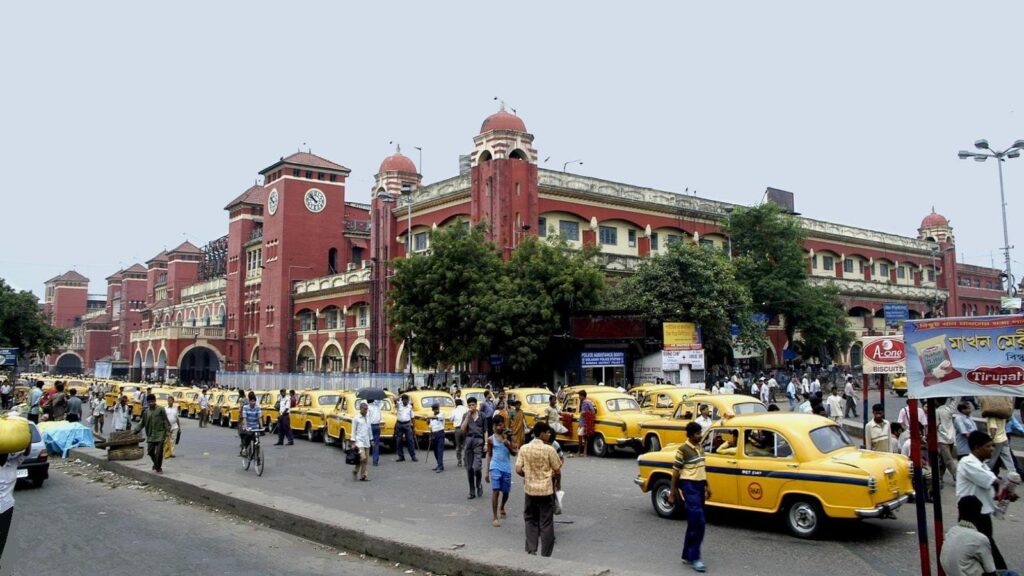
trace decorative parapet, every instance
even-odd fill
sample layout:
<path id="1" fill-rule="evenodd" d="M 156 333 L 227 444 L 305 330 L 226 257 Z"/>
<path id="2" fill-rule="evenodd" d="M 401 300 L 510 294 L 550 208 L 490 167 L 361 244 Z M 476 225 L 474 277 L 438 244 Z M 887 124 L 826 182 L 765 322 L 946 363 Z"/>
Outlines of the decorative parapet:
<path id="1" fill-rule="evenodd" d="M 891 284 L 889 283 L 851 280 L 834 278 L 812 277 L 808 279 L 812 285 L 819 286 L 831 284 L 837 287 L 843 296 L 852 296 L 881 299 L 902 300 L 908 300 L 924 302 L 941 302 L 948 299 L 948 291 L 943 289 L 939 290 L 932 288 Z"/>
<path id="2" fill-rule="evenodd" d="M 180 299 L 194 298 L 208 295 L 219 292 L 224 292 L 226 289 L 226 278 L 221 277 L 188 286 L 182 289 L 180 295 Z"/>
<path id="3" fill-rule="evenodd" d="M 365 267 L 342 273 L 306 280 L 301 280 L 294 282 L 294 295 L 299 296 L 303 295 L 307 296 L 330 291 L 343 291 L 369 282 L 371 269 L 369 265 Z"/>
<path id="4" fill-rule="evenodd" d="M 161 340 L 194 339 L 204 339 L 211 340 L 225 338 L 225 331 L 224 327 L 218 326 L 163 326 L 163 327 L 141 330 L 131 331 L 130 342 Z"/>

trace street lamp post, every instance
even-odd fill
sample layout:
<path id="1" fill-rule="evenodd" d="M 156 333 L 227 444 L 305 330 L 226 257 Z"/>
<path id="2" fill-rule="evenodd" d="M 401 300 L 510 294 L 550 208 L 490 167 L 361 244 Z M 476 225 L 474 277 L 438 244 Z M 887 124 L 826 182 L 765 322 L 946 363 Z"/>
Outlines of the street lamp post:
<path id="1" fill-rule="evenodd" d="M 986 152 L 973 152 L 964 150 L 958 151 L 958 158 L 963 159 L 971 158 L 979 162 L 984 162 L 989 158 L 995 158 L 998 168 L 1000 192 L 1002 221 L 1004 241 L 1003 249 L 1005 261 L 1006 286 L 1007 296 L 1013 296 L 1014 290 L 1014 282 L 1011 267 L 1011 260 L 1010 251 L 1012 247 L 1009 244 L 1004 187 L 1002 169 L 1002 163 L 1011 158 L 1018 158 L 1024 148 L 1024 139 L 1017 139 L 1010 148 L 1000 151 L 991 149 L 987 140 L 982 139 L 975 142 L 975 147 Z"/>
<path id="2" fill-rule="evenodd" d="M 568 164 L 569 165 L 577 163 L 580 165 L 583 165 L 583 161 L 581 159 L 577 159 L 577 160 L 568 161 L 563 163 L 563 172 L 567 171 Z"/>

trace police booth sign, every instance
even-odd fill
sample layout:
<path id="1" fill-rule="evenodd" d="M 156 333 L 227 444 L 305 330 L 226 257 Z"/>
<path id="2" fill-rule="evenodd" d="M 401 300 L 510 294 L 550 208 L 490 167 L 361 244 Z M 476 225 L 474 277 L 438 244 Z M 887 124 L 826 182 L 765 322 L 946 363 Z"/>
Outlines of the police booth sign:
<path id="1" fill-rule="evenodd" d="M 868 337 L 862 338 L 862 357 L 863 373 L 868 374 L 901 374 L 906 372 L 906 349 L 902 337 Z"/>

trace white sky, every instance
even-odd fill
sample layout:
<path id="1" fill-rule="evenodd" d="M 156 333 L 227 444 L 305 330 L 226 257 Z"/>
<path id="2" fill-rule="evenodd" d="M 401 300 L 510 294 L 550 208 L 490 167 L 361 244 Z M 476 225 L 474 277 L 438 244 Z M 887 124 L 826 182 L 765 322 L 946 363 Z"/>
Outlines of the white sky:
<path id="1" fill-rule="evenodd" d="M 227 233 L 225 203 L 252 184 L 259 170 L 302 146 L 352 169 L 347 199 L 366 202 L 374 173 L 396 139 L 415 161 L 413 146 L 422 146 L 425 182 L 456 175 L 459 158 L 500 96 L 522 116 L 547 167 L 561 169 L 562 161 L 584 159 L 573 171 L 604 178 L 748 204 L 756 202 L 767 185 L 795 192 L 798 211 L 810 217 L 911 235 L 934 204 L 954 225 L 959 251 L 967 262 L 1002 267 L 997 166 L 957 160 L 956 152 L 982 137 L 1003 148 L 1024 135 L 1024 76 L 1020 72 L 1024 2 L 765 2 L 645 3 L 619 2 L 339 2 L 11 3 L 5 6 L 0 48 L 5 56 L 0 91 L 0 165 L 3 176 L 0 276 L 18 288 L 41 293 L 43 281 L 72 267 L 92 278 L 92 292 L 104 291 L 104 276 L 189 238 L 198 245 Z M 1023 274 L 1024 158 L 1007 162 L 1005 176 L 1016 276 Z"/>

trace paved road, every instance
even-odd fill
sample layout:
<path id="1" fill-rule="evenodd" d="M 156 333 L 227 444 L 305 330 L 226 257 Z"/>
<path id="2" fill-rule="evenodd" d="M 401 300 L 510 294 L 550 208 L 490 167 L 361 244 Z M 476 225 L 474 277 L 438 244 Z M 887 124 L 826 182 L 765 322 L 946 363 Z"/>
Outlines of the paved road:
<path id="1" fill-rule="evenodd" d="M 215 427 L 201 430 L 187 420 L 179 450 L 180 457 L 165 463 L 165 472 L 173 477 L 176 470 L 266 492 L 269 498 L 281 494 L 371 518 L 385 518 L 468 547 L 485 546 L 522 555 L 522 484 L 514 483 L 508 521 L 500 529 L 490 526 L 489 501 L 467 500 L 464 472 L 454 466 L 454 451 L 446 451 L 447 472 L 435 475 L 422 452 L 418 463 L 395 463 L 393 454 L 382 455 L 380 468 L 370 468 L 371 482 L 353 482 L 340 449 L 297 438 L 294 447 L 267 447 L 267 469 L 262 479 L 242 470 L 237 459 L 237 432 Z M 563 487 L 566 491 L 566 514 L 557 518 L 556 557 L 616 568 L 639 570 L 653 574 L 675 574 L 680 570 L 679 553 L 685 522 L 659 519 L 652 511 L 648 495 L 641 494 L 632 482 L 636 474 L 635 455 L 626 451 L 605 459 L 568 459 Z M 840 523 L 822 541 L 803 541 L 790 537 L 780 523 L 761 515 L 738 513 L 714 513 L 705 546 L 706 560 L 720 573 L 818 575 L 827 567 L 831 576 L 878 574 L 916 575 L 917 549 L 913 508 L 904 508 L 895 520 Z M 997 540 L 1004 543 L 1004 553 L 1013 566 L 1024 566 L 1024 549 L 1010 544 L 1019 540 L 1024 514 L 1018 506 L 1010 519 L 997 525 Z M 946 487 L 943 497 L 949 519 L 953 503 L 952 488 Z"/>
<path id="2" fill-rule="evenodd" d="M 15 495 L 17 504 L 12 529 L 0 570 L 1 576 L 66 576 L 70 574 L 153 575 L 214 574 L 229 575 L 283 574 L 386 576 L 402 575 L 405 570 L 382 561 L 361 559 L 355 554 L 340 556 L 338 550 L 323 546 L 221 513 L 180 502 L 161 492 L 111 478 L 109 474 L 99 482 L 94 475 L 74 476 L 55 470 L 43 488 L 18 490 Z M 79 469 L 70 467 L 62 469 L 77 474 Z"/>

